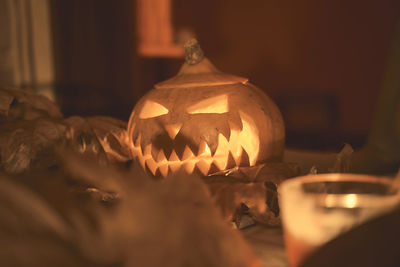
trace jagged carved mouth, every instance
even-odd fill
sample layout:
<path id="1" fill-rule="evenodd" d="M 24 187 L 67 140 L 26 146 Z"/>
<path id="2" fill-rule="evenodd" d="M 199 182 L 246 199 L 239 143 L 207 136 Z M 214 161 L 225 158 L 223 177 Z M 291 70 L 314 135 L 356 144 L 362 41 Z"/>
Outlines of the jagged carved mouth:
<path id="1" fill-rule="evenodd" d="M 204 175 L 223 170 L 236 166 L 253 166 L 256 164 L 259 151 L 260 142 L 259 137 L 258 130 L 252 118 L 243 112 L 239 112 L 243 125 L 241 130 L 237 130 L 231 129 L 230 135 L 228 139 L 221 133 L 218 134 L 218 145 L 213 155 L 206 141 L 201 141 L 198 147 L 198 151 L 192 151 L 189 145 L 186 145 L 180 157 L 173 148 L 168 158 L 165 154 L 164 150 L 156 148 L 151 144 L 147 144 L 143 149 L 141 146 L 141 135 L 139 134 L 135 141 L 131 143 L 131 149 L 133 157 L 136 158 L 145 170 L 146 166 L 153 175 L 161 174 L 164 178 L 169 174 L 177 171 L 182 168 L 188 173 L 191 174 L 197 169 Z M 178 133 L 177 127 L 165 127 L 172 141 Z M 157 156 L 153 157 L 154 153 Z"/>

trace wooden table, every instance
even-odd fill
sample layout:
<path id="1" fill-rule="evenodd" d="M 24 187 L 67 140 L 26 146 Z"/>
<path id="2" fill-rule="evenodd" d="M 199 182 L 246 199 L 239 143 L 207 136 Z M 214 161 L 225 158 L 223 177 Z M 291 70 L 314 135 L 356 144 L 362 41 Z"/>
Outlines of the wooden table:
<path id="1" fill-rule="evenodd" d="M 285 252 L 282 229 L 279 227 L 269 227 L 259 224 L 240 230 L 247 241 L 253 246 L 255 251 L 262 262 L 262 266 L 267 267 L 289 267 L 287 260 Z"/>

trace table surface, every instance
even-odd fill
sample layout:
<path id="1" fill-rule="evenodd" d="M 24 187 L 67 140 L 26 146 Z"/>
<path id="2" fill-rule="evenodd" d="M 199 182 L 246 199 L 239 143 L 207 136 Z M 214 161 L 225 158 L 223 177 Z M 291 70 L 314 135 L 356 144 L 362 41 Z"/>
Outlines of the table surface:
<path id="1" fill-rule="evenodd" d="M 261 260 L 263 267 L 287 267 L 289 266 L 285 252 L 283 236 L 282 228 L 278 227 L 269 227 L 259 224 L 257 224 L 241 230 L 240 230 L 245 238 L 253 247 L 258 256 Z"/>

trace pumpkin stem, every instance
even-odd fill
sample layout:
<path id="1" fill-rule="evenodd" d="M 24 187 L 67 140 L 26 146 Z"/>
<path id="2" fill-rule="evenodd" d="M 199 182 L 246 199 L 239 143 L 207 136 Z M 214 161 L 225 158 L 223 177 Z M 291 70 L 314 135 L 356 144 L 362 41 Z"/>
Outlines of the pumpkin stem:
<path id="1" fill-rule="evenodd" d="M 203 52 L 197 40 L 193 38 L 185 42 L 184 46 L 185 52 L 185 59 L 186 63 L 190 65 L 194 65 L 197 64 L 203 60 L 204 56 Z"/>

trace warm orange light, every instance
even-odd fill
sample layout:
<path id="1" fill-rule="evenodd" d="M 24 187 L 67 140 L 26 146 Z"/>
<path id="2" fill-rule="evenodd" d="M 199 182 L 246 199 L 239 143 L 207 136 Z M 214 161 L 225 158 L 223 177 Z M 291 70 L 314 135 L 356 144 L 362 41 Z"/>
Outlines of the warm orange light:
<path id="1" fill-rule="evenodd" d="M 215 113 L 220 114 L 225 113 L 229 111 L 228 102 L 228 96 L 224 94 L 219 96 L 209 98 L 205 100 L 199 102 L 191 106 L 186 111 L 190 114 L 211 113 Z"/>
<path id="2" fill-rule="evenodd" d="M 168 114 L 168 109 L 166 108 L 162 105 L 153 101 L 146 101 L 139 115 L 140 120 L 141 119 L 144 119 L 151 118 L 163 115 Z"/>
<path id="3" fill-rule="evenodd" d="M 243 128 L 239 135 L 239 142 L 243 148 L 247 153 L 249 157 L 250 166 L 252 166 L 256 163 L 259 151 L 260 142 L 258 129 L 252 117 L 243 112 L 239 111 L 240 116 L 242 120 Z"/>
<path id="4" fill-rule="evenodd" d="M 158 169 L 162 176 L 166 177 L 169 172 L 175 172 L 182 167 L 188 173 L 193 173 L 196 166 L 204 176 L 208 174 L 213 163 L 219 170 L 223 170 L 227 168 L 230 153 L 238 167 L 240 163 L 243 152 L 248 154 L 250 167 L 256 164 L 259 151 L 259 147 L 260 143 L 258 130 L 253 119 L 244 112 L 239 112 L 243 126 L 241 131 L 232 129 L 229 140 L 221 133 L 218 136 L 218 146 L 213 156 L 208 145 L 204 140 L 200 142 L 198 151 L 192 151 L 187 145 L 180 159 L 177 154 L 173 149 L 168 159 L 162 149 L 158 152 L 155 160 L 152 155 L 152 145 L 150 144 L 145 147 L 143 153 L 140 144 L 141 138 L 140 134 L 133 145 L 131 150 L 134 157 L 137 157 L 142 167 L 147 168 L 155 175 Z M 180 126 L 170 127 L 172 134 L 169 131 L 170 136 L 179 132 Z"/>
<path id="5" fill-rule="evenodd" d="M 180 57 L 184 56 L 184 51 L 182 45 L 174 43 L 174 35 L 175 37 L 173 26 L 171 20 L 171 0 L 137 0 L 137 24 L 138 37 L 139 41 L 138 46 L 139 55 L 149 57 Z"/>
<path id="6" fill-rule="evenodd" d="M 172 140 L 175 139 L 176 136 L 179 132 L 182 126 L 182 123 L 178 123 L 176 124 L 169 124 L 164 126 L 165 128 L 165 129 Z"/>

